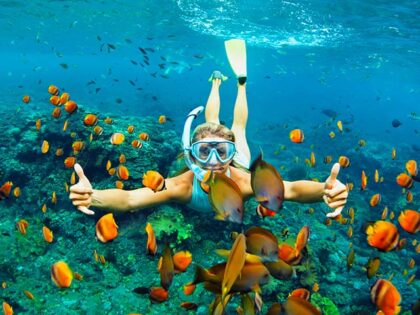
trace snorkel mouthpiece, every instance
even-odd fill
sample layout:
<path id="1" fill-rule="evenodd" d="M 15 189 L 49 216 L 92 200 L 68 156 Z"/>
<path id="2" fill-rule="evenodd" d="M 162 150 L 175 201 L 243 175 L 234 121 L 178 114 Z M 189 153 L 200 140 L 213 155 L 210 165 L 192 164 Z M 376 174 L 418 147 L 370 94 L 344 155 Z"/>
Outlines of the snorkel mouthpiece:
<path id="1" fill-rule="evenodd" d="M 187 118 L 185 122 L 184 127 L 182 138 L 184 157 L 186 163 L 189 168 L 195 175 L 198 180 L 201 181 L 203 180 L 205 175 L 207 172 L 201 168 L 192 161 L 190 153 L 191 147 L 191 126 L 194 119 L 204 110 L 204 106 L 199 106 L 191 111 L 187 116 Z"/>

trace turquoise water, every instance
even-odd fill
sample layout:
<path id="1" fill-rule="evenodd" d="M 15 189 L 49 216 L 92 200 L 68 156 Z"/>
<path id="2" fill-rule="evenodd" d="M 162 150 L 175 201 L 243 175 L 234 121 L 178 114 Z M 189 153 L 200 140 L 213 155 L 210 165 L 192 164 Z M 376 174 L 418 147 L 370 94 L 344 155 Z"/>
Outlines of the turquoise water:
<path id="1" fill-rule="evenodd" d="M 0 291 L 1 299 L 12 305 L 16 314 L 179 314 L 186 313 L 179 305 L 183 300 L 198 303 L 198 314 L 204 314 L 214 295 L 199 285 L 192 296 L 183 295 L 182 286 L 194 278 L 194 266 L 174 277 L 168 302 L 153 305 L 147 296 L 131 292 L 138 286 L 159 286 L 159 273 L 155 270 L 159 256 L 151 257 L 145 254 L 146 235 L 143 228 L 151 220 L 164 231 L 158 235 L 158 254 L 167 240 L 175 251 L 190 250 L 194 263 L 207 268 L 223 260 L 212 250 L 231 247 L 230 232 L 242 230 L 238 225 L 213 220 L 213 214 L 199 214 L 177 204 L 116 216 L 120 235 L 111 243 L 102 244 L 94 238 L 95 224 L 102 214 L 99 210 L 94 217 L 84 216 L 71 205 L 63 183 L 70 183 L 71 171 L 63 166 L 63 159 L 72 154 L 71 145 L 76 138 L 90 144 L 76 157 L 96 189 L 114 188 L 116 177 L 110 177 L 104 168 L 108 159 L 116 166 L 121 152 L 126 155 L 130 178 L 124 185 L 125 190 L 140 188 L 142 174 L 151 168 L 166 176 L 174 173 L 185 115 L 196 106 L 205 104 L 211 86 L 207 80 L 214 69 L 220 70 L 230 78 L 221 87 L 221 119 L 230 127 L 236 91 L 236 81 L 227 60 L 223 44 L 226 39 L 242 38 L 247 42 L 248 70 L 247 91 L 249 110 L 247 134 L 253 159 L 262 148 L 266 160 L 275 166 L 286 180 L 313 179 L 326 180 L 332 165 L 322 162 L 330 154 L 335 162 L 341 154 L 350 158 L 351 166 L 340 171 L 339 178 L 343 183 L 355 183 L 343 214 L 352 206 L 356 211 L 353 237 L 347 237 L 348 225 L 324 225 L 326 206 L 321 203 L 309 205 L 286 202 L 277 217 L 262 220 L 255 215 L 255 201 L 247 202 L 244 229 L 257 225 L 269 229 L 281 240 L 281 233 L 286 227 L 293 238 L 304 224 L 311 227 L 309 259 L 314 266 L 320 294 L 335 303 L 341 314 L 373 314 L 376 308 L 370 300 L 370 289 L 376 278 L 368 280 L 362 268 L 370 257 L 379 256 L 382 262 L 379 273 L 385 280 L 395 273 L 392 281 L 402 295 L 402 313 L 409 311 L 420 295 L 419 256 L 411 242 L 419 237 L 402 231 L 396 218 L 403 209 L 419 210 L 418 182 L 410 189 L 414 199 L 410 204 L 395 179 L 410 158 L 420 163 L 420 120 L 413 119 L 412 112 L 420 115 L 419 76 L 419 4 L 414 1 L 349 1 L 341 3 L 321 1 L 179 1 L 0 1 L 0 128 L 4 137 L 0 148 L 0 186 L 8 180 L 21 189 L 21 196 L 0 201 L 1 221 L 0 281 L 8 284 Z M 383 253 L 369 246 L 362 228 L 365 222 L 379 220 L 384 206 L 396 214 L 393 220 L 407 244 L 402 250 Z M 272 279 L 269 286 L 262 288 L 263 312 L 275 301 L 283 302 L 292 290 L 301 287 L 312 288 L 299 273 L 297 278 L 283 281 Z M 51 83 L 68 93 L 81 107 L 72 117 L 64 112 L 59 119 L 52 119 L 48 88 Z M 73 271 L 84 275 L 83 281 L 74 280 L 70 288 L 59 290 L 50 279 L 51 264 L 64 259 Z M 89 142 L 91 131 L 80 122 L 87 113 L 97 114 L 105 133 Z M 151 139 L 139 150 L 133 150 L 130 143 L 141 131 L 148 132 Z M 127 134 L 125 145 L 116 148 L 109 143 L 109 136 L 118 130 Z M 288 134 L 295 127 L 305 131 L 305 141 L 300 145 L 289 142 Z M 356 250 L 355 265 L 347 272 L 346 262 L 350 241 Z M 54 232 L 54 243 L 44 243 L 41 230 L 45 224 Z M 27 235 L 21 235 L 15 225 L 21 218 L 28 221 Z M 369 177 L 368 188 L 360 192 L 360 174 L 363 169 Z M 369 200 L 374 193 L 382 194 L 381 204 L 374 208 L 369 207 Z M 96 262 L 92 256 L 94 250 L 105 256 L 106 265 Z M 316 154 L 317 164 L 312 168 L 305 163 L 311 152 Z M 39 151 L 43 140 L 49 140 L 50 152 L 44 155 Z M 384 179 L 384 183 L 374 183 L 373 176 L 376 168 Z M 228 311 L 234 313 L 241 300 L 235 296 Z M 170 118 L 164 125 L 156 123 L 160 114 Z M 69 116 L 70 130 L 62 132 L 63 122 Z M 133 136 L 125 131 L 129 124 L 137 126 Z M 42 119 L 41 132 L 35 130 L 36 119 Z M 59 158 L 53 154 L 60 146 L 65 153 Z M 57 193 L 57 204 L 50 203 L 52 191 Z M 345 131 L 340 133 L 335 125 L 340 119 Z M 34 301 L 24 296 L 24 289 L 33 293 Z M 106 116 L 115 120 L 111 126 L 103 123 Z M 413 273 L 417 277 L 409 286 L 406 281 Z M 412 269 L 407 266 L 412 257 L 417 264 Z M 24 95 L 32 97 L 28 104 L 21 102 Z M 397 157 L 391 160 L 391 149 L 396 147 Z M 391 124 L 395 119 L 402 123 L 397 128 Z M 315 214 L 307 214 L 308 207 L 314 207 Z M 45 214 L 40 210 L 45 202 L 48 208 Z M 366 140 L 366 146 L 360 148 L 358 141 Z M 328 135 L 332 131 L 337 134 L 333 139 Z"/>

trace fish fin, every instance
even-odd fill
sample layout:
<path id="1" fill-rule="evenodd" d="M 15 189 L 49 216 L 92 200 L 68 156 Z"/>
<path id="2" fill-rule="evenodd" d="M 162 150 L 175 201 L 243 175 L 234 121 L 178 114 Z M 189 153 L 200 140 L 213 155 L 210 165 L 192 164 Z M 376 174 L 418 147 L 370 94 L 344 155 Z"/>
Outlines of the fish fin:
<path id="1" fill-rule="evenodd" d="M 207 280 L 209 277 L 209 272 L 205 269 L 202 267 L 198 265 L 196 265 L 196 269 L 194 279 L 192 282 L 192 284 L 195 284 L 207 281 Z"/>
<path id="2" fill-rule="evenodd" d="M 261 257 L 252 254 L 246 253 L 245 260 L 246 258 L 246 262 L 251 263 L 260 263 L 262 262 Z"/>
<path id="3" fill-rule="evenodd" d="M 216 249 L 215 252 L 218 255 L 224 257 L 228 257 L 230 253 L 230 250 L 224 249 Z"/>

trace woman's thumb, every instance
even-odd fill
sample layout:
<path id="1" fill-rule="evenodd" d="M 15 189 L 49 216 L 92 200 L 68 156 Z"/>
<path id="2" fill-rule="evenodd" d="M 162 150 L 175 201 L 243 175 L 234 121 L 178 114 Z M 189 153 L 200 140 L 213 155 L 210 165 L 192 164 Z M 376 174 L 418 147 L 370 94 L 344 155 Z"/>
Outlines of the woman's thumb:
<path id="1" fill-rule="evenodd" d="M 84 173 L 83 169 L 80 164 L 77 163 L 74 165 L 74 169 L 79 178 L 79 180 L 81 180 L 85 178 L 86 177 Z"/>

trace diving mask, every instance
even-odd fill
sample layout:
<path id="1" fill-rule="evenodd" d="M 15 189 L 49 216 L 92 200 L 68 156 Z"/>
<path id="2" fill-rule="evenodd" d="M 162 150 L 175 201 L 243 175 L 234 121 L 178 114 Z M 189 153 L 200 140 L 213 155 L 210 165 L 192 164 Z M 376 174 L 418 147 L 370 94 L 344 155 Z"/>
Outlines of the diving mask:
<path id="1" fill-rule="evenodd" d="M 234 143 L 230 141 L 226 140 L 216 139 L 203 139 L 191 144 L 191 153 L 194 158 L 202 164 L 208 164 L 214 156 L 220 163 L 224 164 L 230 161 L 234 156 L 236 152 L 236 148 Z"/>

